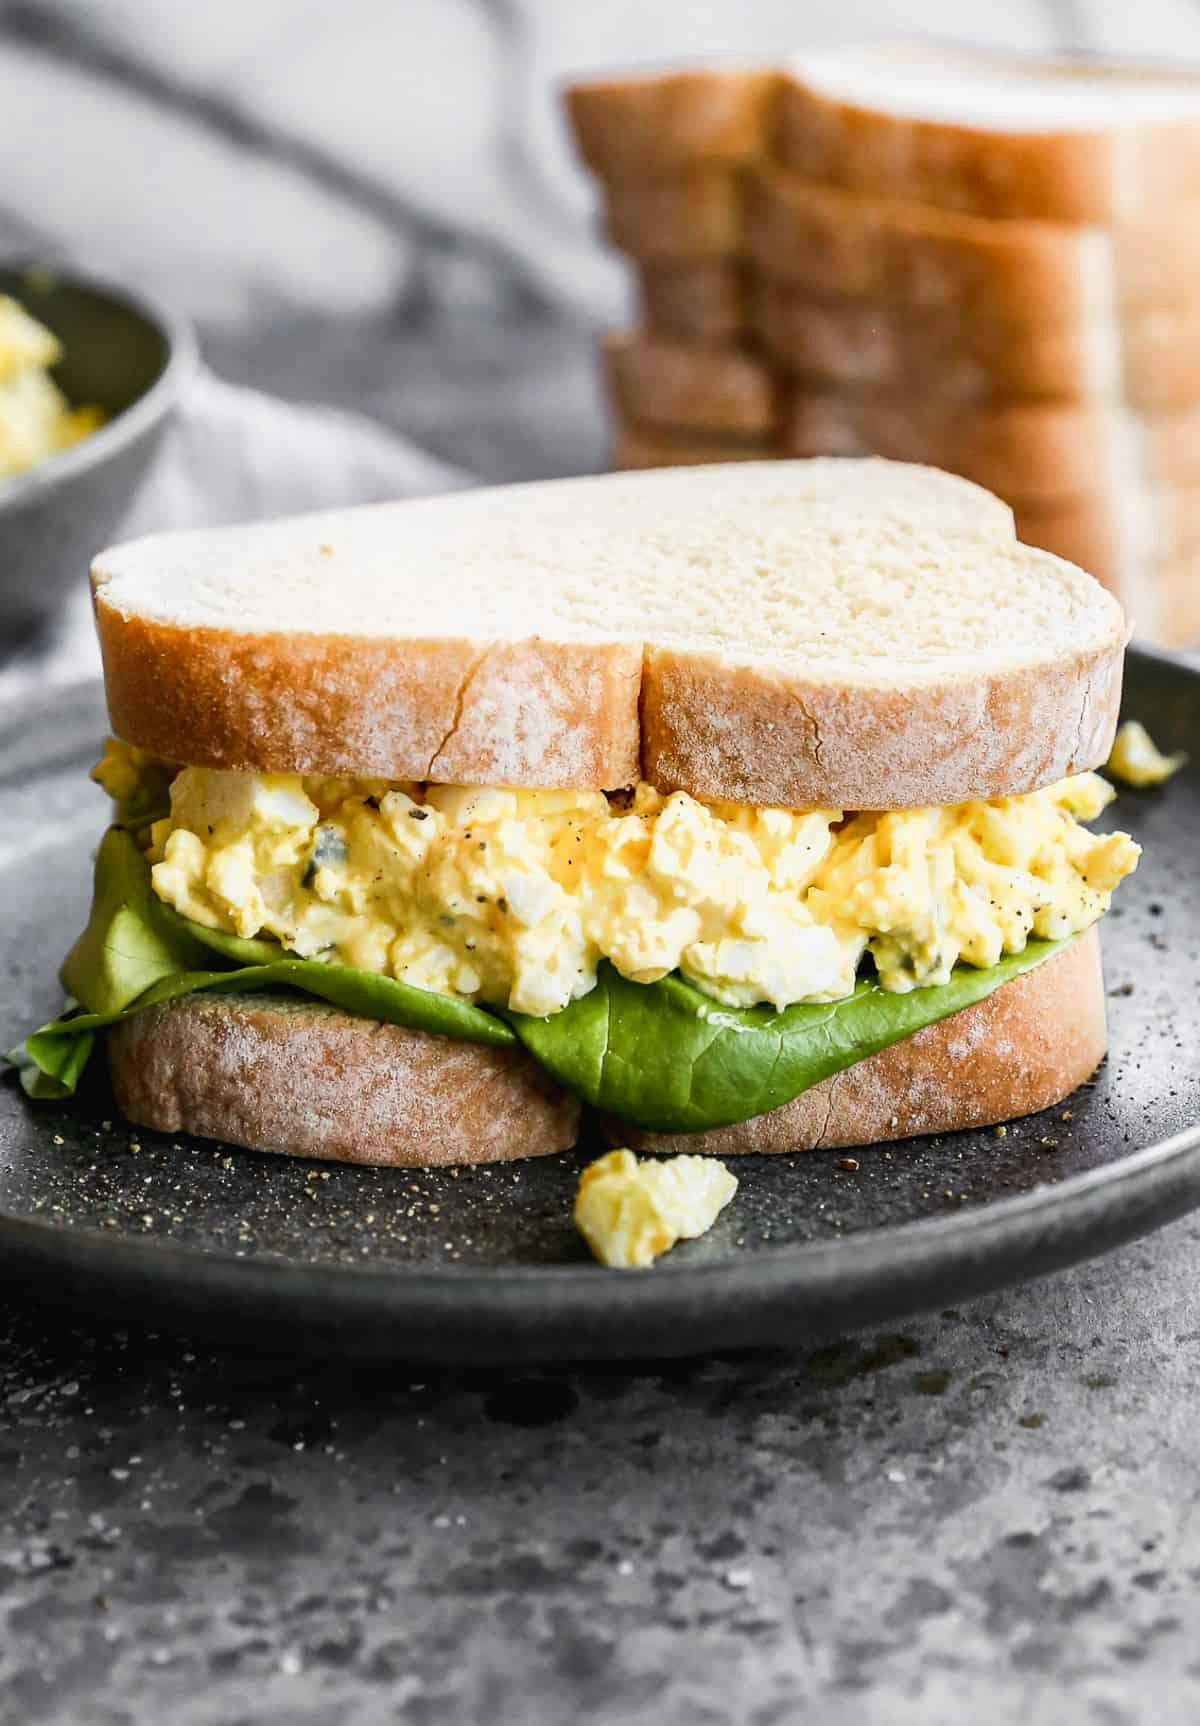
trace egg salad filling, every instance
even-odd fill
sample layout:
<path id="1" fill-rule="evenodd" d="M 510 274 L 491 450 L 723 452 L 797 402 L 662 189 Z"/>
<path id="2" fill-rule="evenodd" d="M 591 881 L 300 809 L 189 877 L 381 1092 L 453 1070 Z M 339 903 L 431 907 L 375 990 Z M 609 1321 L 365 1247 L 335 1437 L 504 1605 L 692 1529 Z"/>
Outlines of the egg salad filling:
<path id="1" fill-rule="evenodd" d="M 103 415 L 94 407 L 70 407 L 48 370 L 63 357 L 58 340 L 13 298 L 0 294 L 0 480 L 21 474 L 40 460 L 80 440 L 100 425 Z"/>
<path id="2" fill-rule="evenodd" d="M 641 784 L 624 793 L 476 788 L 165 767 L 123 744 L 111 741 L 94 774 L 139 829 L 157 896 L 195 923 L 243 936 L 268 935 L 302 958 L 326 958 L 428 989 L 536 1017 L 552 1015 L 594 988 L 602 959 L 631 981 L 649 984 L 676 970 L 715 1000 L 734 1007 L 836 1001 L 851 993 L 865 958 L 889 991 L 946 983 L 957 963 L 988 968 L 1035 936 L 1058 940 L 1087 928 L 1105 912 L 1114 887 L 1135 868 L 1140 849 L 1125 833 L 1093 834 L 1085 826 L 1114 796 L 1106 781 L 1089 772 L 1020 797 L 885 812 L 805 811 L 707 802 Z M 143 823 L 169 782 L 169 814 Z"/>
<path id="3" fill-rule="evenodd" d="M 573 1212 L 574 1221 L 596 1259 L 612 1268 L 645 1268 L 682 1240 L 695 1239 L 707 1233 L 737 1191 L 738 1179 L 717 1158 L 695 1155 L 638 1159 L 629 1149 L 615 1149 L 588 1165 L 580 1176 Z"/>

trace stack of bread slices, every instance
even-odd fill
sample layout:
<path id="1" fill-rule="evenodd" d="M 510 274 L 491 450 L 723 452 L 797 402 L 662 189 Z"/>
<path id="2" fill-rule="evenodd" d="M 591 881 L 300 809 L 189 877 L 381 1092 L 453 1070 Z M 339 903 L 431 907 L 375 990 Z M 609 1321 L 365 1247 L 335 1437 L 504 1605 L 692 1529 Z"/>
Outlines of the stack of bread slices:
<path id="1" fill-rule="evenodd" d="M 645 467 L 762 457 L 779 452 L 785 401 L 752 331 L 753 297 L 747 253 L 748 203 L 753 177 L 766 162 L 781 79 L 769 68 L 720 67 L 577 85 L 567 91 L 568 109 L 581 155 L 602 184 L 607 235 L 636 268 L 641 314 L 640 327 L 607 335 L 605 360 L 616 425 L 614 465 Z"/>
<path id="2" fill-rule="evenodd" d="M 1035 60 L 933 44 L 891 43 L 812 54 L 779 69 L 721 65 L 576 84 L 566 98 L 580 154 L 602 183 L 610 238 L 637 266 L 641 325 L 605 339 L 617 466 L 650 466 L 764 455 L 880 455 L 952 469 L 1001 495 L 1014 509 L 1021 538 L 1080 563 L 1119 594 L 1141 635 L 1178 644 L 1200 637 L 1200 76 L 1093 61 Z"/>

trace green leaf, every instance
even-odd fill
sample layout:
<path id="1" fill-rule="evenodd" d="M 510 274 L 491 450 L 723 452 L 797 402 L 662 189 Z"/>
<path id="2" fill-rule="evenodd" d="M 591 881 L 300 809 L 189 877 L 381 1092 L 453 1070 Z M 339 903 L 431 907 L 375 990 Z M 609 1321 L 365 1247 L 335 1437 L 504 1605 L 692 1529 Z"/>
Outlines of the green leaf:
<path id="1" fill-rule="evenodd" d="M 148 866 L 133 837 L 121 827 L 108 828 L 96 853 L 92 908 L 86 928 L 69 953 L 59 975 L 65 989 L 91 1012 L 110 1013 L 122 1009 L 162 978 L 205 964 L 208 952 L 182 917 L 173 921 L 158 914 L 167 908 L 154 896 Z"/>
<path id="2" fill-rule="evenodd" d="M 460 999 L 420 989 L 385 976 L 318 961 L 286 958 L 267 964 L 216 971 L 183 971 L 161 979 L 130 1005 L 115 1011 L 71 1013 L 38 1029 L 8 1058 L 20 1067 L 31 1061 L 47 1076 L 58 1080 L 75 1072 L 66 1046 L 158 1005 L 196 993 L 237 994 L 284 988 L 320 998 L 356 1015 L 418 1029 L 450 1038 L 499 1045 L 512 1044 L 515 1036 L 502 1020 Z"/>
<path id="3" fill-rule="evenodd" d="M 91 1056 L 95 1041 L 95 1033 L 86 1031 L 58 1038 L 46 1037 L 44 1031 L 32 1033 L 25 1043 L 4 1055 L 4 1059 L 18 1068 L 21 1086 L 32 1099 L 55 1101 L 73 1095 Z"/>
<path id="4" fill-rule="evenodd" d="M 1030 941 L 1024 950 L 987 969 L 957 968 L 949 983 L 896 994 L 864 980 L 851 995 L 835 1003 L 737 1009 L 724 1007 L 676 975 L 649 986 L 631 983 L 606 964 L 593 991 L 546 1020 L 507 1015 L 519 1039 L 556 1080 L 599 1111 L 653 1130 L 677 1134 L 739 1122 L 780 1106 L 827 1077 L 977 1001 L 1060 951 L 1068 942 Z"/>
<path id="5" fill-rule="evenodd" d="M 170 933 L 179 940 L 188 939 L 210 952 L 240 966 L 272 963 L 283 956 L 284 951 L 279 942 L 269 938 L 247 938 L 203 926 L 185 918 L 172 907 L 153 896 L 151 903 L 152 914 L 159 928 Z"/>
<path id="6" fill-rule="evenodd" d="M 130 834 L 117 826 L 107 830 L 96 855 L 93 903 L 88 925 L 65 961 L 60 978 L 74 1001 L 63 1015 L 36 1031 L 4 1058 L 20 1069 L 22 1084 L 30 1096 L 55 1099 L 74 1093 L 99 1031 L 151 1006 L 201 991 L 233 993 L 282 988 L 321 998 L 355 1014 L 451 1038 L 495 1045 L 513 1044 L 515 1034 L 501 1018 L 470 1003 L 383 976 L 321 961 L 288 957 L 276 941 L 241 938 L 193 924 L 154 896 L 148 864 Z"/>

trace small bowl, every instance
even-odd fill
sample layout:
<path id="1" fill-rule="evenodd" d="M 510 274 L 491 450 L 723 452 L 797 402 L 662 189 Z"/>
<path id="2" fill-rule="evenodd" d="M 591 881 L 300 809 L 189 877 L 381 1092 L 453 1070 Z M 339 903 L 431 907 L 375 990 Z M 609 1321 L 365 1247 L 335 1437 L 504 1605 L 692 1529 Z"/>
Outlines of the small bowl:
<path id="1" fill-rule="evenodd" d="M 71 405 L 98 405 L 106 417 L 101 428 L 10 480 L 0 479 L 0 657 L 53 618 L 67 594 L 80 588 L 93 554 L 106 544 L 147 469 L 195 366 L 195 339 L 187 323 L 127 291 L 60 269 L 28 263 L 0 267 L 0 293 L 14 296 L 60 339 L 64 356 L 52 373 Z"/>

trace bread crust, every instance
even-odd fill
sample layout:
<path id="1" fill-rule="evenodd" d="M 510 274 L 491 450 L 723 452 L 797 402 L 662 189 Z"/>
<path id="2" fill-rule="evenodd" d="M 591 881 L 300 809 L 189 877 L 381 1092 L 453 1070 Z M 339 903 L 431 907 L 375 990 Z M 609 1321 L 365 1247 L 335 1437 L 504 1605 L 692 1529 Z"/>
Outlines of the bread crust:
<path id="1" fill-rule="evenodd" d="M 604 204 L 606 234 L 611 244 L 639 260 L 657 263 L 702 263 L 727 262 L 741 254 L 744 244 L 746 186 L 742 172 L 724 165 L 699 164 L 679 169 L 672 173 L 646 173 L 630 179 L 606 181 Z"/>
<path id="2" fill-rule="evenodd" d="M 137 1124 L 166 1133 L 184 1132 L 264 1151 L 375 1165 L 425 1167 L 504 1161 L 569 1149 L 578 1136 L 580 1105 L 521 1050 L 462 1042 L 350 1015 L 320 1002 L 259 996 L 212 997 L 200 994 L 136 1015 L 108 1033 L 108 1055 L 115 1096 L 123 1112 Z"/>
<path id="3" fill-rule="evenodd" d="M 993 404 L 1012 399 L 1105 400 L 1147 413 L 1170 413 L 1200 400 L 1200 319 L 1192 311 L 1134 311 L 1107 329 L 1041 317 L 1019 323 L 964 315 L 951 308 L 932 310 L 879 301 L 809 294 L 784 282 L 756 282 L 749 291 L 745 322 L 772 361 L 798 380 L 847 388 L 934 396 L 938 401 Z"/>
<path id="4" fill-rule="evenodd" d="M 680 341 L 719 345 L 738 340 L 747 321 L 747 274 L 738 264 L 720 261 L 712 263 L 670 263 L 646 266 L 639 271 L 639 286 L 643 323 L 652 334 Z"/>
<path id="5" fill-rule="evenodd" d="M 987 407 L 879 392 L 847 393 L 796 388 L 782 419 L 781 444 L 792 455 L 882 456 L 901 461 L 926 463 L 957 473 L 1008 499 L 1033 500 L 1079 496 L 1095 491 L 1119 475 L 1121 483 L 1151 490 L 1189 489 L 1200 482 L 1200 408 L 1194 405 L 1173 415 L 1125 416 L 1106 406 L 1071 402 L 1006 402 Z"/>
<path id="6" fill-rule="evenodd" d="M 1001 221 L 857 195 L 821 185 L 778 166 L 762 166 L 747 182 L 746 251 L 761 273 L 820 295 L 841 295 L 956 311 L 965 316 L 1026 323 L 1039 317 L 1061 323 L 1082 324 L 1112 302 L 1122 306 L 1188 306 L 1200 263 L 1200 225 L 1194 200 L 1167 215 L 1153 214 L 1104 230 L 1022 220 Z"/>
<path id="7" fill-rule="evenodd" d="M 765 149 L 780 77 L 774 69 L 742 66 L 717 66 L 584 81 L 568 85 L 564 92 L 565 108 L 580 156 L 593 172 L 603 177 L 627 175 L 633 177 L 698 161 L 736 163 L 757 157 Z"/>
<path id="8" fill-rule="evenodd" d="M 735 461 L 763 460 L 777 453 L 773 445 L 642 426 L 618 418 L 614 432 L 611 454 L 611 466 L 619 471 L 719 464 Z"/>
<path id="9" fill-rule="evenodd" d="M 736 439 L 769 440 L 779 422 L 781 400 L 771 370 L 752 354 L 733 347 L 700 347 L 638 331 L 614 331 L 605 336 L 603 349 L 611 398 L 620 414 L 634 423 Z"/>
<path id="10" fill-rule="evenodd" d="M 633 643 L 558 643 L 536 639 L 512 642 L 385 640 L 283 633 L 267 636 L 177 625 L 125 614 L 108 602 L 102 585 L 94 598 L 110 720 L 115 732 L 166 760 L 240 771 L 294 771 L 458 783 L 621 786 L 637 775 L 641 646 Z"/>
<path id="11" fill-rule="evenodd" d="M 989 218 L 1032 219 L 1064 223 L 1109 223 L 1126 212 L 1171 204 L 1200 193 L 1200 125 L 1187 121 L 1090 129 L 1007 131 L 938 119 L 923 119 L 886 112 L 829 95 L 805 80 L 803 71 L 783 78 L 776 99 L 775 141 L 779 159 L 812 177 L 855 193 L 916 201 Z M 1046 61 L 1011 57 L 1013 75 Z M 1105 74 L 1104 62 L 1091 62 L 1086 69 L 1091 78 Z M 1080 63 L 1060 61 L 1065 70 Z"/>
<path id="12" fill-rule="evenodd" d="M 1121 690 L 1124 633 L 1109 646 L 995 676 L 985 674 L 933 681 L 921 691 L 829 684 L 727 663 L 720 655 L 667 647 L 647 649 L 642 705 L 642 776 L 663 790 L 687 789 L 696 797 L 801 808 L 882 809 L 945 804 L 1006 795 L 1056 781 L 1106 761 L 1115 731 Z M 913 724 L 914 700 L 929 714 L 929 724 Z"/>
<path id="13" fill-rule="evenodd" d="M 674 1135 L 645 1132 L 618 1122 L 605 1123 L 607 1141 L 637 1150 L 667 1154 L 698 1153 L 721 1157 L 867 1145 L 994 1124 L 1051 1107 L 1084 1082 L 1098 1066 L 1106 1049 L 1105 1003 L 1098 933 L 1095 926 L 1065 950 L 953 1016 L 929 1026 L 819 1084 L 786 1105 L 749 1121 L 700 1133 Z"/>

